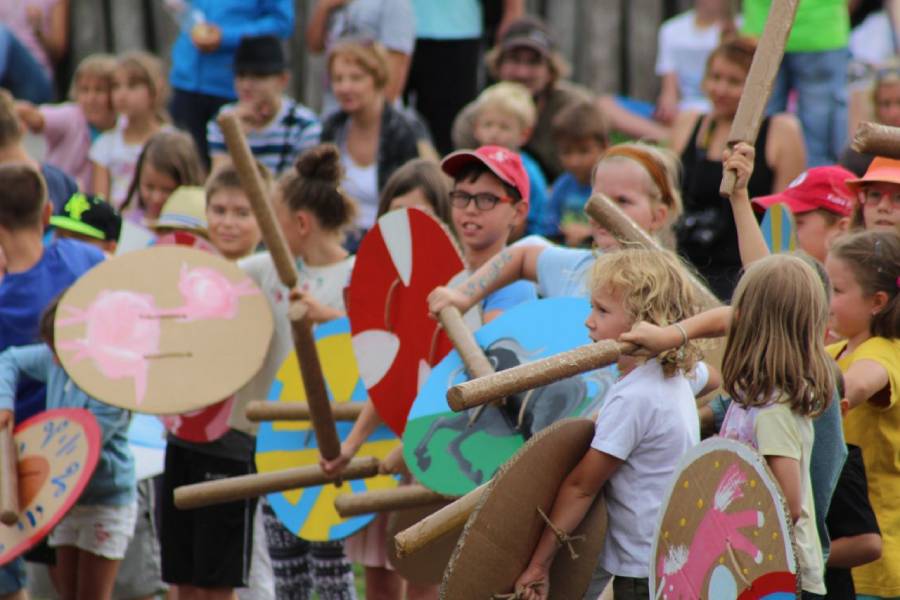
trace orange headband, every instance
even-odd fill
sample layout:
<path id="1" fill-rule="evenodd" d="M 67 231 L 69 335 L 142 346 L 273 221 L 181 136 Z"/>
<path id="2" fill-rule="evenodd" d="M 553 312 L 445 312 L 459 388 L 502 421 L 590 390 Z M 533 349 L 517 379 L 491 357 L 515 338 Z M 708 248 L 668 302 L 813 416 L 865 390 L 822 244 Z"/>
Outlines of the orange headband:
<path id="1" fill-rule="evenodd" d="M 602 156 L 601 161 L 614 157 L 623 157 L 631 159 L 640 164 L 648 173 L 661 194 L 663 203 L 670 207 L 674 206 L 674 200 L 664 168 L 659 163 L 653 155 L 642 149 L 626 146 L 617 145 L 610 148 Z"/>

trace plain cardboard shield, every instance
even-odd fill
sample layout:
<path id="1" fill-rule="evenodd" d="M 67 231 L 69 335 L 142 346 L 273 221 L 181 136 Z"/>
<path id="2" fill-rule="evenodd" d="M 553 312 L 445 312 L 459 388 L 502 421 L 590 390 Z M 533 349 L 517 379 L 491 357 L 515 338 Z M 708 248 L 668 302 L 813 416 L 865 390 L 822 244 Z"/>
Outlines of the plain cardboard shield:
<path id="1" fill-rule="evenodd" d="M 209 253 L 186 247 L 168 246 L 132 252 L 101 263 L 78 280 L 60 300 L 55 323 L 56 343 L 63 367 L 79 387 L 92 396 L 107 403 L 134 411 L 155 414 L 179 414 L 208 406 L 228 397 L 252 378 L 262 365 L 273 332 L 273 321 L 268 302 L 253 282 L 234 264 Z"/>
<path id="2" fill-rule="evenodd" d="M 594 422 L 588 419 L 565 419 L 554 424 L 537 434 L 510 459 L 495 475 L 465 527 L 446 571 L 441 589 L 441 598 L 449 600 L 468 600 L 512 592 L 513 585 L 528 563 L 546 524 L 537 509 L 549 515 L 561 483 L 587 452 L 594 434 Z M 602 493 L 597 498 L 580 525 L 571 536 L 585 535 L 584 540 L 572 542 L 578 558 L 574 560 L 564 547 L 558 552 L 550 572 L 550 596 L 555 600 L 580 600 L 588 587 L 606 536 L 607 512 Z"/>
<path id="3" fill-rule="evenodd" d="M 402 557 L 398 557 L 394 540 L 395 536 L 448 504 L 448 502 L 441 502 L 430 506 L 400 510 L 390 513 L 387 529 L 386 551 L 391 567 L 405 579 L 418 585 L 435 585 L 441 582 L 451 556 L 455 549 L 463 528 L 463 526 L 444 534 L 430 543 L 426 550 L 412 553 Z"/>
<path id="4" fill-rule="evenodd" d="M 677 469 L 661 511 L 653 547 L 650 586 L 652 597 L 664 600 L 739 600 L 792 598 L 799 593 L 799 582 L 792 542 L 792 524 L 780 489 L 764 460 L 754 449 L 740 442 L 714 436 L 687 452 Z"/>
<path id="5" fill-rule="evenodd" d="M 101 443 L 101 431 L 93 415 L 85 409 L 55 409 L 42 412 L 16 426 L 14 436 L 18 457 L 19 520 L 12 526 L 0 525 L 0 565 L 8 563 L 40 542 L 65 515 L 76 502 L 90 479 L 98 461 Z"/>
<path id="6" fill-rule="evenodd" d="M 349 491 L 353 493 L 394 488 L 399 484 L 393 476 L 379 476 L 373 478 L 347 481 L 340 487 L 330 484 L 269 494 L 267 499 L 281 522 L 297 536 L 310 541 L 325 541 L 345 538 L 369 524 L 373 518 L 372 514 L 341 518 L 334 506 L 334 498 Z M 346 317 L 317 325 L 313 333 L 330 401 L 336 403 L 350 402 L 363 403 L 368 399 L 353 355 L 349 322 Z M 318 465 L 320 457 L 311 421 L 268 421 L 261 423 L 258 431 L 255 461 L 258 472 L 265 473 L 293 467 Z M 291 352 L 279 370 L 269 394 L 269 400 L 279 402 L 306 402 L 305 389 L 295 353 Z M 358 456 L 374 456 L 383 460 L 400 442 L 388 428 L 382 425 L 361 446 Z M 339 421 L 335 423 L 340 440 L 344 441 L 352 429 L 353 422 Z"/>
<path id="7" fill-rule="evenodd" d="M 411 408 L 403 438 L 405 462 L 416 480 L 439 493 L 454 496 L 464 495 L 485 481 L 522 446 L 530 435 L 563 418 L 594 414 L 617 376 L 616 366 L 612 366 L 562 380 L 509 398 L 503 404 L 486 406 L 476 421 L 470 425 L 470 419 L 479 409 L 475 408 L 459 413 L 453 412 L 447 403 L 446 394 L 449 387 L 468 379 L 458 353 L 454 350 L 434 368 Z M 563 352 L 591 342 L 583 323 L 591 310 L 585 298 L 551 298 L 524 303 L 513 307 L 475 332 L 475 339 L 497 371 Z"/>
<path id="8" fill-rule="evenodd" d="M 348 292 L 347 308 L 353 334 L 353 347 L 366 388 L 381 418 L 398 435 L 402 435 L 408 413 L 420 386 L 427 378 L 429 372 L 453 347 L 437 321 L 428 315 L 427 296 L 436 287 L 445 285 L 464 271 L 463 260 L 446 227 L 424 211 L 416 209 L 401 209 L 384 214 L 363 239 L 357 254 Z"/>

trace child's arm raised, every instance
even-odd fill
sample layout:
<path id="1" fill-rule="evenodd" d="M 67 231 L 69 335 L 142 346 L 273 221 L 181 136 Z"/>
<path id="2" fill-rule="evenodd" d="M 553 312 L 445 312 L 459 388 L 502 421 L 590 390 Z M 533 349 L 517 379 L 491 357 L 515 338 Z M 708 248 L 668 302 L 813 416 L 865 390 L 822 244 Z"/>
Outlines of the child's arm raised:
<path id="1" fill-rule="evenodd" d="M 448 306 L 454 306 L 464 313 L 493 292 L 520 279 L 537 280 L 537 259 L 546 246 L 538 244 L 524 244 L 505 248 L 477 270 L 464 282 L 455 287 L 437 287 L 428 296 L 429 311 L 435 315 Z"/>
<path id="2" fill-rule="evenodd" d="M 753 146 L 740 141 L 733 149 L 726 149 L 723 155 L 723 169 L 735 171 L 737 178 L 730 200 L 738 237 L 739 249 L 742 264 L 745 268 L 753 262 L 769 255 L 769 251 L 753 211 L 748 192 L 748 184 L 753 172 L 755 150 Z"/>
<path id="3" fill-rule="evenodd" d="M 590 448 L 575 468 L 564 480 L 558 492 L 549 517 L 550 522 L 559 530 L 570 535 L 582 521 L 602 487 L 624 461 L 609 454 Z M 515 590 L 523 600 L 542 600 L 549 597 L 549 570 L 560 544 L 556 534 L 550 527 L 546 527 L 526 568 L 515 583 Z"/>
<path id="4" fill-rule="evenodd" d="M 677 348 L 684 344 L 689 340 L 724 336 L 730 324 L 732 316 L 732 308 L 728 306 L 722 306 L 708 310 L 675 324 L 665 327 L 661 327 L 645 322 L 640 322 L 634 325 L 630 331 L 623 334 L 619 337 L 619 341 L 633 343 L 644 349 L 637 354 L 653 356 L 670 349 Z"/>

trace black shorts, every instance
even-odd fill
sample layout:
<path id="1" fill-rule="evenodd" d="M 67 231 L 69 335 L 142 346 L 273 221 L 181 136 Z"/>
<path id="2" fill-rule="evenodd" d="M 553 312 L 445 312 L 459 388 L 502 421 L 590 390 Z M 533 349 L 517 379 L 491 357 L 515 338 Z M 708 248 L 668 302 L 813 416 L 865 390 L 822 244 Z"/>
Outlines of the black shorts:
<path id="1" fill-rule="evenodd" d="M 170 443 L 166 450 L 161 523 L 162 577 L 166 583 L 207 587 L 244 587 L 248 582 L 252 549 L 253 521 L 257 499 L 238 501 L 190 510 L 180 510 L 174 506 L 173 491 L 178 486 L 246 474 L 254 472 L 254 464 L 206 454 Z"/>

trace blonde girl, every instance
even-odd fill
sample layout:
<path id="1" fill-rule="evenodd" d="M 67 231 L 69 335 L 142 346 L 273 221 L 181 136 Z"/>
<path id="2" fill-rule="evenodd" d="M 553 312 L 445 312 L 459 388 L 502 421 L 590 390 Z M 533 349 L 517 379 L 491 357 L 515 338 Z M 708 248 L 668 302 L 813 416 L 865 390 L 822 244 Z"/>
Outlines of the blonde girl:
<path id="1" fill-rule="evenodd" d="M 550 521 L 564 533 L 571 533 L 579 524 L 601 490 L 605 489 L 609 513 L 609 526 L 599 566 L 615 576 L 613 586 L 616 599 L 649 598 L 648 582 L 652 537 L 665 489 L 683 453 L 699 442 L 699 428 L 694 395 L 686 376 L 700 356 L 695 344 L 687 341 L 680 350 L 664 352 L 656 358 L 621 356 L 618 363 L 620 378 L 608 393 L 597 417 L 595 436 L 586 454 L 562 483 L 550 514 Z M 640 320 L 664 327 L 698 313 L 701 304 L 685 267 L 675 255 L 661 250 L 625 250 L 599 256 L 593 268 L 591 300 L 592 310 L 585 324 L 592 341 L 618 338 Z M 554 597 L 549 588 L 549 570 L 559 546 L 555 532 L 546 527 L 527 566 L 514 585 L 521 598 L 532 600 Z"/>
<path id="2" fill-rule="evenodd" d="M 163 66 L 160 60 L 146 52 L 129 52 L 120 57 L 113 73 L 111 92 L 112 106 L 120 118 L 115 128 L 99 136 L 92 145 L 89 156 L 94 166 L 92 193 L 109 199 L 117 209 L 125 201 L 129 184 L 133 179 L 139 154 L 149 138 L 169 121 L 164 108 L 168 99 L 169 91 L 164 75 Z"/>
<path id="3" fill-rule="evenodd" d="M 900 541 L 895 534 L 900 528 L 900 513 L 896 500 L 900 493 L 900 401 L 900 268 L 900 235 L 889 231 L 864 231 L 840 238 L 830 250 L 824 266 L 833 284 L 829 327 L 846 339 L 828 347 L 828 351 L 837 361 L 844 375 L 846 389 L 843 404 L 847 411 L 844 421 L 844 432 L 847 443 L 861 446 L 869 487 L 869 497 L 883 535 L 882 559 L 852 570 L 858 598 L 892 598 L 900 596 Z"/>

